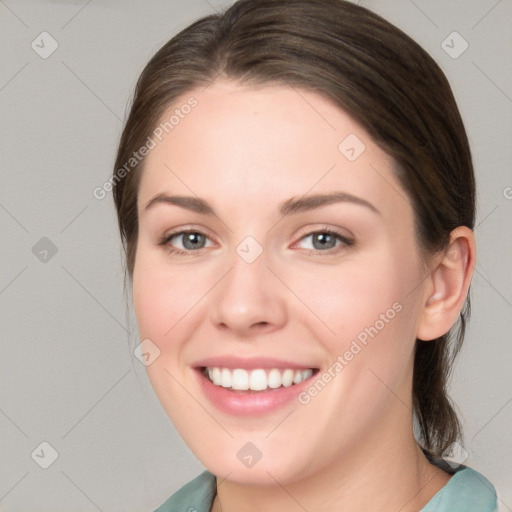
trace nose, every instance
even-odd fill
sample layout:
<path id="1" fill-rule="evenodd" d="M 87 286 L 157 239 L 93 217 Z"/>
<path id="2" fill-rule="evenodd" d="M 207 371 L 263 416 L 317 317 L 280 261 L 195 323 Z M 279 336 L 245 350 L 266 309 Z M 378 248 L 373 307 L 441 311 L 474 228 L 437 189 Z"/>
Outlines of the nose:
<path id="1" fill-rule="evenodd" d="M 234 338 L 246 338 L 265 333 L 270 333 L 283 327 L 287 320 L 287 311 L 285 301 L 285 287 L 275 276 L 275 270 L 271 271 L 267 266 L 268 262 L 265 250 L 253 263 L 246 262 L 236 253 L 231 261 L 232 265 L 230 269 L 215 287 L 210 297 L 211 309 L 211 320 L 216 328 L 229 332 Z"/>

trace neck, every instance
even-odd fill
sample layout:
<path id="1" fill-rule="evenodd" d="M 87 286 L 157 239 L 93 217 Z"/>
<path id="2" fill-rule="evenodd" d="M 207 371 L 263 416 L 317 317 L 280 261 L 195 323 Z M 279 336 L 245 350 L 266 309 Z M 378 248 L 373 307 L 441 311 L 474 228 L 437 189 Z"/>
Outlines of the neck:
<path id="1" fill-rule="evenodd" d="M 254 512 L 263 510 L 270 512 L 286 510 L 290 512 L 345 510 L 355 512 L 372 510 L 410 512 L 418 512 L 449 481 L 450 475 L 429 463 L 414 439 L 410 411 L 399 403 L 401 420 L 397 422 L 397 410 L 388 416 L 392 422 L 387 427 L 383 424 L 369 432 L 364 441 L 349 453 L 345 453 L 319 472 L 284 486 L 269 476 L 268 485 L 255 486 L 240 484 L 226 480 L 219 482 L 212 512 Z"/>

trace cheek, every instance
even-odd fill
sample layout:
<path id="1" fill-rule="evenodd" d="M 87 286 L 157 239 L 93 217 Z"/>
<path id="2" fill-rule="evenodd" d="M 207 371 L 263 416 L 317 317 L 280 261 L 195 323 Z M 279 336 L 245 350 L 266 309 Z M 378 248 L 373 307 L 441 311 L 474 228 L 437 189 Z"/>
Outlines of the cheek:
<path id="1" fill-rule="evenodd" d="M 417 298 L 411 291 L 418 273 L 413 261 L 406 264 L 393 256 L 392 249 L 386 254 L 384 250 L 370 260 L 355 259 L 343 266 L 331 268 L 331 272 L 317 271 L 314 277 L 302 282 L 297 294 L 308 299 L 307 305 L 323 322 L 312 316 L 308 324 L 312 329 L 328 355 L 327 368 L 319 377 L 325 384 L 315 381 L 299 400 L 308 410 L 307 414 L 323 427 L 319 429 L 335 443 L 362 435 L 363 430 L 377 423 L 386 409 L 394 404 L 407 411 L 403 404 L 409 403 L 409 392 L 408 388 L 415 342 L 415 327 L 418 315 Z"/>
<path id="2" fill-rule="evenodd" d="M 328 355 L 327 364 L 339 363 L 332 371 L 335 376 L 344 374 L 331 389 L 343 394 L 346 386 L 353 390 L 357 388 L 358 399 L 370 402 L 383 390 L 383 381 L 393 389 L 408 370 L 414 348 L 416 327 L 419 316 L 417 294 L 411 292 L 419 278 L 417 264 L 411 259 L 407 262 L 400 258 L 392 248 L 386 251 L 383 247 L 377 256 L 355 258 L 336 267 L 320 268 L 306 280 L 296 280 L 297 287 L 293 289 L 315 315 L 308 316 L 308 323 Z"/>
<path id="3" fill-rule="evenodd" d="M 168 294 L 164 293 L 162 282 L 155 273 L 146 272 L 142 262 L 137 264 L 134 274 L 133 285 L 133 289 L 134 307 L 141 338 L 148 338 L 158 345 L 161 343 L 161 339 L 171 326 L 173 305 L 169 300 Z"/>
<path id="4" fill-rule="evenodd" d="M 134 307 L 141 338 L 149 338 L 163 350 L 165 339 L 170 339 L 179 320 L 185 314 L 191 293 L 183 289 L 187 284 L 186 277 L 178 272 L 173 273 L 172 277 L 157 265 L 152 258 L 145 255 L 141 252 L 135 267 L 133 282 L 133 293 Z"/>
<path id="5" fill-rule="evenodd" d="M 178 383 L 182 381 L 180 357 L 190 333 L 191 310 L 198 300 L 193 282 L 187 272 L 170 272 L 157 263 L 151 254 L 142 254 L 136 264 L 133 279 L 133 299 L 140 339 L 149 339 L 159 348 L 159 355 L 146 369 L 147 374 L 158 397 L 172 421 L 177 423 L 184 420 L 176 417 L 177 411 L 182 415 L 189 405 L 189 398 Z"/>
<path id="6" fill-rule="evenodd" d="M 197 326 L 198 318 L 198 313 L 202 311 L 203 300 L 217 278 L 217 274 L 209 272 L 201 272 L 193 265 L 167 265 L 156 252 L 148 251 L 141 251 L 135 267 L 133 281 L 133 295 L 134 307 L 141 339 L 149 338 L 159 347 L 162 356 L 161 363 L 175 364 L 177 356 Z"/>
<path id="7" fill-rule="evenodd" d="M 379 258 L 375 257 L 367 260 L 359 259 L 344 262 L 338 266 L 319 268 L 315 272 L 307 271 L 308 280 L 289 274 L 289 282 L 295 282 L 294 289 L 298 297 L 302 299 L 316 319 L 318 325 L 317 332 L 324 333 L 323 340 L 331 340 L 335 346 L 338 339 L 356 338 L 361 333 L 360 339 L 364 339 L 365 329 L 374 326 L 380 331 L 392 324 L 399 315 L 396 311 L 405 309 L 412 299 L 411 288 L 408 284 L 414 280 L 413 276 L 414 270 L 396 262 L 391 255 L 383 253 Z"/>

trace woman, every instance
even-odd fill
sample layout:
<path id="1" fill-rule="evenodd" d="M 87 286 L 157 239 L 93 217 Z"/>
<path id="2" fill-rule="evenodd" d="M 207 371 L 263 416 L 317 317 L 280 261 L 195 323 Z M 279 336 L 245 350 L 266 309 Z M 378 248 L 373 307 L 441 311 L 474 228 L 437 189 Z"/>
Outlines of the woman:
<path id="1" fill-rule="evenodd" d="M 369 10 L 340 0 L 239 0 L 224 13 L 199 20 L 170 40 L 149 62 L 138 81 L 133 104 L 121 138 L 113 176 L 115 202 L 133 290 L 134 305 L 149 378 L 168 416 L 207 471 L 167 500 L 158 510 L 225 511 L 275 510 L 492 511 L 497 506 L 495 489 L 481 474 L 465 466 L 443 461 L 461 440 L 461 427 L 446 391 L 451 362 L 462 342 L 469 309 L 468 291 L 475 264 L 475 188 L 470 148 L 448 81 L 433 60 L 405 34 Z"/>

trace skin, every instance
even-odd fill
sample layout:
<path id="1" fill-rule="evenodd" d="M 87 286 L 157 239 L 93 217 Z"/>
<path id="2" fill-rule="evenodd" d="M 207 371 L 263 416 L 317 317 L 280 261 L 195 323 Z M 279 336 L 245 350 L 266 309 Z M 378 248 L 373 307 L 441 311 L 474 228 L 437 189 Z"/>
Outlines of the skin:
<path id="1" fill-rule="evenodd" d="M 191 91 L 171 105 L 168 114 L 194 96 L 199 103 L 147 156 L 138 195 L 139 233 L 133 279 L 133 298 L 141 339 L 150 338 L 161 353 L 146 370 L 162 405 L 182 437 L 208 470 L 217 476 L 218 491 L 212 511 L 385 510 L 417 511 L 449 481 L 449 475 L 427 463 L 413 437 L 411 397 L 414 345 L 416 338 L 431 340 L 447 332 L 454 323 L 466 297 L 475 261 L 474 233 L 462 226 L 453 231 L 446 253 L 432 255 L 428 262 L 414 235 L 414 211 L 393 171 L 394 161 L 372 141 L 369 135 L 342 110 L 316 93 L 280 86 L 250 87 L 227 81 L 218 81 L 208 87 Z M 199 359 L 216 355 L 261 356 L 289 359 L 325 370 L 346 350 L 361 331 L 374 324 L 396 302 L 402 309 L 306 406 L 295 400 L 275 412 L 249 418 L 222 413 L 203 395 L 191 365 Z M 340 202 L 281 218 L 278 207 L 284 200 L 341 190 L 370 202 L 379 211 L 352 202 Z M 159 203 L 146 209 L 147 202 L 160 193 L 198 197 L 208 201 L 217 214 L 209 217 L 174 205 Z M 164 234 L 192 228 L 208 236 L 195 254 L 170 254 L 171 247 L 184 250 L 182 235 L 163 246 L 157 244 Z M 354 240 L 354 245 L 314 246 L 312 232 L 333 229 Z M 237 254 L 236 247 L 248 236 L 253 236 L 264 252 L 250 265 Z M 351 133 L 365 143 L 365 151 L 351 163 L 337 147 Z M 237 452 L 250 441 L 263 455 L 250 469 L 237 458 Z"/>

